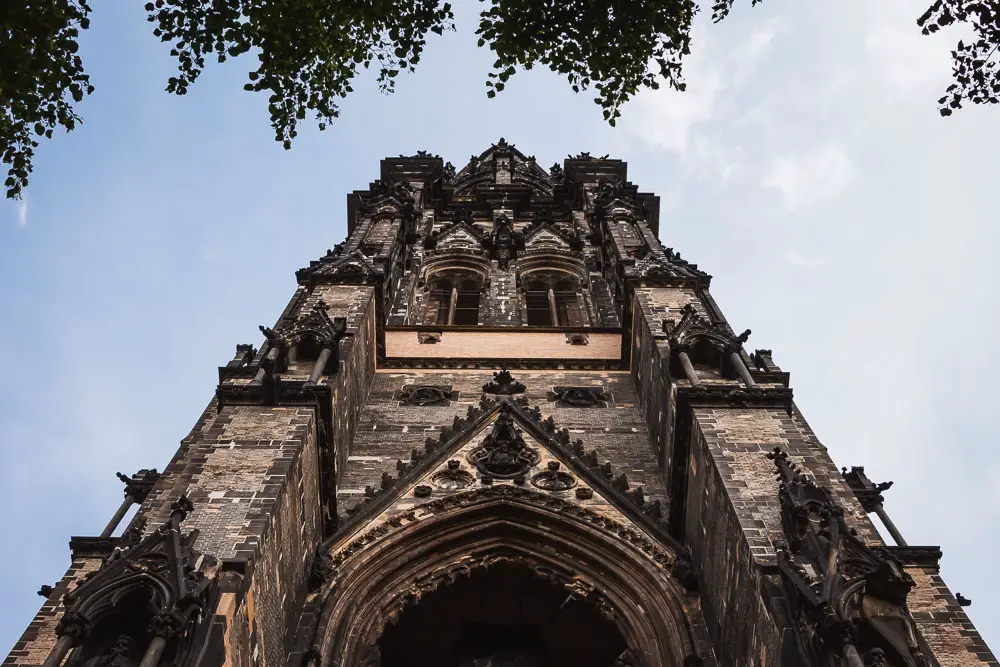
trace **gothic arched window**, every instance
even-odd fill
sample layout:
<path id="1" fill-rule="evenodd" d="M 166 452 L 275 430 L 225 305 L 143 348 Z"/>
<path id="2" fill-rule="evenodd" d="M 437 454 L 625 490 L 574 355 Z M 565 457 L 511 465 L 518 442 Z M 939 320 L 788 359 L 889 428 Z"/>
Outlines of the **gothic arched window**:
<path id="1" fill-rule="evenodd" d="M 430 286 L 426 311 L 428 324 L 445 325 L 465 325 L 474 326 L 478 324 L 480 294 L 482 290 L 482 280 L 478 274 L 466 271 L 460 272 L 454 271 L 435 275 Z"/>
<path id="2" fill-rule="evenodd" d="M 556 271 L 540 271 L 531 273 L 522 279 L 522 285 L 528 326 L 582 326 L 587 323 L 585 314 L 582 310 L 578 296 L 579 282 L 573 275 Z"/>

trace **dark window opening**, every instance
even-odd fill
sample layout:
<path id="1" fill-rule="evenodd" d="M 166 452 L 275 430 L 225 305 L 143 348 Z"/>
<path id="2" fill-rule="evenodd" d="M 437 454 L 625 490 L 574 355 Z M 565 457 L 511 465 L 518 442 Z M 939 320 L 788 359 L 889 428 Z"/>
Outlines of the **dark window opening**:
<path id="1" fill-rule="evenodd" d="M 138 667 L 152 637 L 147 629 L 155 611 L 150 604 L 149 594 L 147 590 L 140 588 L 118 599 L 114 607 L 118 612 L 100 619 L 81 646 L 77 647 L 66 664 L 75 667 L 99 667 L 103 665 L 112 664 L 122 667 Z"/>
<path id="2" fill-rule="evenodd" d="M 378 643 L 382 667 L 479 667 L 484 664 L 493 667 L 611 667 L 627 647 L 615 625 L 606 619 L 587 601 L 568 598 L 566 590 L 535 575 L 528 567 L 511 564 L 499 564 L 488 569 L 475 571 L 468 576 L 423 597 L 417 604 L 406 607 L 396 624 L 387 626 Z"/>
<path id="3" fill-rule="evenodd" d="M 580 306 L 577 281 L 560 275 L 540 275 L 534 274 L 523 282 L 523 292 L 528 326 L 583 326 L 588 322 Z"/>
<path id="4" fill-rule="evenodd" d="M 552 317 L 547 290 L 543 291 L 534 291 L 524 290 L 528 324 L 532 326 L 553 326 Z"/>
<path id="5" fill-rule="evenodd" d="M 426 323 L 444 326 L 453 325 L 476 326 L 479 321 L 479 307 L 482 288 L 481 282 L 476 274 L 460 273 L 453 273 L 435 277 L 428 295 L 427 314 Z"/>

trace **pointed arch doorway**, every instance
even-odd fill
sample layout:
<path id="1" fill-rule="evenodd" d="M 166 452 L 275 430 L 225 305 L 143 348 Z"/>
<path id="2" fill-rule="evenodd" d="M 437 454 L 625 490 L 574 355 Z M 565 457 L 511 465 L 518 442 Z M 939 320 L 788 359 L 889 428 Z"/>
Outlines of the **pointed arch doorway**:
<path id="1" fill-rule="evenodd" d="M 527 566 L 510 561 L 501 561 L 487 568 L 475 570 L 426 596 L 417 603 L 406 608 L 395 625 L 387 626 L 378 642 L 382 667 L 423 667 L 431 663 L 438 667 L 557 667 L 564 664 L 579 667 L 614 667 L 628 646 L 613 622 L 603 617 L 596 606 L 568 594 L 564 588 L 541 578 Z"/>
<path id="2" fill-rule="evenodd" d="M 669 573 L 675 557 L 635 530 L 574 503 L 508 484 L 498 484 L 418 504 L 385 522 L 375 517 L 363 529 L 348 532 L 331 550 L 333 574 L 329 584 L 304 608 L 303 619 L 314 619 L 301 629 L 312 636 L 303 650 L 307 665 L 321 667 L 408 667 L 412 665 L 488 667 L 564 665 L 606 667 L 667 667 L 701 665 L 691 615 L 698 608 Z M 560 653 L 569 641 L 591 642 L 592 655 L 575 664 Z M 562 629 L 560 613 L 575 614 L 575 629 Z M 533 610 L 525 610 L 519 601 L 527 595 Z M 623 643 L 627 651 L 613 654 Z M 498 568 L 510 566 L 510 576 Z M 516 594 L 527 586 L 533 592 Z"/>

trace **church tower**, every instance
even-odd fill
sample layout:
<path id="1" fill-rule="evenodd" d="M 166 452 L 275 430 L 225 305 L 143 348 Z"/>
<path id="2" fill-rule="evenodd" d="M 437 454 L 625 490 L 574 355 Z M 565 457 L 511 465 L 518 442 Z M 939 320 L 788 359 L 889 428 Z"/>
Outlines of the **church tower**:
<path id="1" fill-rule="evenodd" d="M 862 468 L 838 469 L 794 404 L 788 377 L 769 350 L 747 348 L 750 332 L 728 322 L 711 296 L 709 275 L 658 240 L 658 198 L 628 182 L 625 162 L 583 153 L 547 169 L 502 139 L 459 169 L 428 153 L 383 160 L 379 180 L 348 196 L 348 239 L 296 273 L 297 287 L 277 321 L 221 367 L 214 398 L 165 468 L 121 476 L 126 498 L 100 536 L 71 538 L 72 561 L 10 654 L 4 667 L 934 667 L 1000 665 L 938 574 L 939 548 L 907 545 L 884 511 L 885 483 L 869 480 Z M 886 545 L 868 517 L 878 513 L 895 540 Z M 129 525 L 118 526 L 133 504 L 140 506 Z"/>

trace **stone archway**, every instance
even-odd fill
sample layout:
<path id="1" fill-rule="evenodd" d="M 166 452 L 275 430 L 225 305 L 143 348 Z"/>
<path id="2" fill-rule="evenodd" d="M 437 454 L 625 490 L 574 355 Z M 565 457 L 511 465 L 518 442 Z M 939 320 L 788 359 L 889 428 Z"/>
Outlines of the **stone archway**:
<path id="1" fill-rule="evenodd" d="M 586 603 L 614 625 L 628 650 L 634 667 L 674 667 L 698 658 L 688 609 L 691 605 L 680 585 L 669 575 L 674 557 L 632 529 L 585 509 L 551 497 L 504 485 L 444 499 L 436 505 L 429 503 L 408 513 L 405 522 L 392 517 L 384 523 L 375 522 L 331 550 L 335 571 L 330 584 L 316 600 L 318 615 L 313 643 L 313 653 L 323 667 L 376 664 L 371 658 L 388 625 L 397 623 L 409 607 L 440 588 L 501 563 L 529 569 L 533 575 L 563 589 L 567 597 Z"/>
<path id="2" fill-rule="evenodd" d="M 562 664 L 580 667 L 612 667 L 627 647 L 615 624 L 604 617 L 594 605 L 568 594 L 564 587 L 538 577 L 529 567 L 501 559 L 486 567 L 475 570 L 429 594 L 417 604 L 406 607 L 396 624 L 386 627 L 377 643 L 382 667 L 425 667 L 430 661 L 438 667 L 555 667 Z"/>

